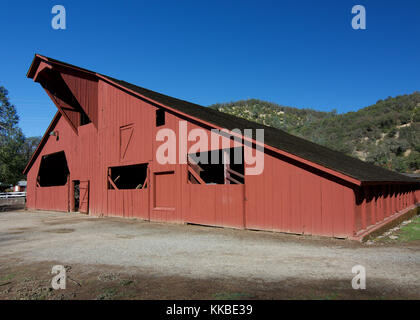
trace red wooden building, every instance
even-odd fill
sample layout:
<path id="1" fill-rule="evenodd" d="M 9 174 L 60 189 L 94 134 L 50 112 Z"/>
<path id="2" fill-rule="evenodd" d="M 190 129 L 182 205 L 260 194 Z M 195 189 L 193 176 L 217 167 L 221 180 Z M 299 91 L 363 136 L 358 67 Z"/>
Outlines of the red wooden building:
<path id="1" fill-rule="evenodd" d="M 319 235 L 348 238 L 357 238 L 395 219 L 416 206 L 420 201 L 419 183 L 409 177 L 374 166 L 278 130 L 161 94 L 94 72 L 36 54 L 27 75 L 42 86 L 56 106 L 58 110 L 24 172 L 27 176 L 27 207 L 33 209 L 85 212 L 92 215 L 137 218 L 153 221 L 162 221 Z M 187 123 L 187 134 L 200 127 L 210 133 L 210 129 L 264 129 L 264 144 L 254 138 L 243 137 L 245 142 L 238 145 L 231 138 L 227 149 L 238 148 L 243 152 L 263 145 L 264 171 L 257 175 L 246 175 L 245 165 L 201 164 L 194 160 L 198 154 L 187 154 L 194 142 L 188 140 L 186 148 L 179 150 L 181 142 L 176 139 L 177 151 L 188 159 L 187 163 L 161 164 L 156 160 L 156 153 L 162 142 L 156 140 L 157 131 L 165 127 L 179 133 L 181 122 Z M 216 151 L 208 143 L 208 155 Z"/>

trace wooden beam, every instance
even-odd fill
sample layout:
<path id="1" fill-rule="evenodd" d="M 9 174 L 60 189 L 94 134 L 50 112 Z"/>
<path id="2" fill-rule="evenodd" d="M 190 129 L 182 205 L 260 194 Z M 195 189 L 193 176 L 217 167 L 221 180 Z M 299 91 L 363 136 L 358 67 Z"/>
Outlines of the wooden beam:
<path id="1" fill-rule="evenodd" d="M 230 181 L 235 183 L 236 184 L 242 184 L 242 183 L 235 179 L 229 176 L 227 176 L 226 179 L 228 179 Z"/>
<path id="2" fill-rule="evenodd" d="M 223 156 L 224 174 L 224 183 L 226 184 L 230 184 L 230 175 L 229 171 L 230 167 L 230 162 L 228 157 L 228 153 L 227 151 L 223 151 Z"/>
<path id="3" fill-rule="evenodd" d="M 197 164 L 189 164 L 193 169 L 195 172 L 199 173 L 205 170 L 203 169 Z"/>
<path id="4" fill-rule="evenodd" d="M 129 138 L 125 147 L 125 149 L 121 158 L 124 159 L 125 156 L 128 149 L 128 147 L 131 141 L 133 134 L 134 129 L 132 126 L 131 128 L 127 128 L 126 130 L 130 130 L 130 134 Z M 120 133 L 121 135 L 121 130 Z"/>
<path id="5" fill-rule="evenodd" d="M 147 172 L 146 177 L 142 186 L 143 189 L 146 187 L 148 179 L 148 174 Z"/>
<path id="6" fill-rule="evenodd" d="M 108 180 L 111 185 L 113 186 L 115 190 L 119 190 L 117 186 L 115 185 L 114 180 L 113 182 L 110 176 L 108 176 Z"/>
<path id="7" fill-rule="evenodd" d="M 196 161 L 188 155 L 188 165 L 190 165 L 196 172 L 200 172 L 204 171 Z"/>
<path id="8" fill-rule="evenodd" d="M 199 184 L 198 180 L 197 179 L 196 180 L 194 176 L 190 175 L 190 179 L 188 179 L 188 183 L 191 184 Z"/>
<path id="9" fill-rule="evenodd" d="M 188 170 L 193 176 L 200 184 L 206 184 L 199 175 L 199 174 L 194 171 L 191 167 L 192 166 L 188 166 Z"/>
<path id="10" fill-rule="evenodd" d="M 33 78 L 34 81 L 37 82 L 39 75 L 43 72 L 47 70 L 51 70 L 52 68 L 52 66 L 48 64 L 43 61 L 39 64 L 39 65 Z"/>
<path id="11" fill-rule="evenodd" d="M 58 100 L 59 100 L 59 99 L 54 96 L 49 90 L 44 87 L 44 89 L 50 98 L 56 106 L 58 110 L 59 110 L 61 114 L 66 120 L 77 136 L 78 134 L 78 130 L 76 126 L 75 125 L 64 111 L 63 107 Z M 61 101 L 61 98 L 60 100 Z"/>
<path id="12" fill-rule="evenodd" d="M 237 176 L 244 179 L 244 175 L 239 173 L 239 172 L 232 170 L 234 169 L 228 168 L 227 170 L 228 172 Z"/>

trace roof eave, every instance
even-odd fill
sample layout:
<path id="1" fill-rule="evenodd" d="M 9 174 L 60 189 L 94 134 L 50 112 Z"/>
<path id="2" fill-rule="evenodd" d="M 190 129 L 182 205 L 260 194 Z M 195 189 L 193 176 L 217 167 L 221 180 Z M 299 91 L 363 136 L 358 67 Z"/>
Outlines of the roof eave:
<path id="1" fill-rule="evenodd" d="M 362 185 L 362 181 L 332 169 L 323 166 L 287 152 L 276 148 L 266 144 L 262 144 L 256 140 L 248 138 L 250 137 L 241 136 L 242 138 L 275 152 L 297 161 L 305 164 L 325 172 L 358 186 Z M 214 124 L 201 119 L 182 112 L 176 109 L 172 108 L 132 90 L 119 84 L 105 76 L 100 74 L 97 74 L 98 77 L 107 82 L 123 90 L 140 97 L 145 100 L 149 101 L 154 104 L 164 108 L 170 110 L 175 113 L 194 120 L 207 126 L 212 127 L 218 129 L 223 129 L 223 128 Z M 237 135 L 236 133 L 232 132 L 233 135 Z"/>
<path id="2" fill-rule="evenodd" d="M 361 181 L 361 186 L 370 186 L 381 185 L 385 185 L 394 184 L 392 185 L 399 184 L 420 184 L 420 181 L 413 179 L 412 181 L 406 180 L 408 181 L 402 181 L 404 180 L 398 181 L 397 180 L 391 181 L 393 180 L 387 181 Z"/>
<path id="3" fill-rule="evenodd" d="M 23 174 L 26 175 L 38 156 L 40 152 L 45 144 L 49 136 L 49 134 L 58 122 L 59 119 L 61 115 L 62 114 L 58 111 L 57 111 L 46 131 L 43 136 L 40 142 L 29 160 L 24 170 L 23 169 Z"/>
<path id="4" fill-rule="evenodd" d="M 69 68 L 87 74 L 92 75 L 122 90 L 130 93 L 153 104 L 161 107 L 183 116 L 194 120 L 212 128 L 223 129 L 222 127 L 188 114 L 152 99 L 126 87 L 114 81 L 108 77 L 98 73 L 75 66 L 60 62 L 56 60 L 52 61 L 46 57 L 39 54 L 35 54 L 35 57 L 27 74 L 27 77 L 33 79 L 35 75 L 40 62 L 40 61 L 44 61 L 50 64 L 58 65 L 65 68 Z M 392 181 L 388 182 L 384 181 L 363 181 L 336 170 L 324 166 L 309 160 L 300 157 L 285 151 L 257 141 L 247 137 L 241 137 L 255 144 L 263 147 L 301 163 L 305 164 L 339 178 L 352 184 L 357 186 L 368 185 L 392 183 L 414 183 L 409 181 Z M 32 157 L 24 171 L 25 175 L 29 169 L 27 168 L 31 163 Z M 57 113 L 50 125 L 52 124 L 57 116 Z M 47 130 L 46 135 L 49 133 L 50 127 Z M 48 137 L 43 136 L 43 140 Z M 42 145 L 40 144 L 36 151 Z M 418 181 L 414 181 L 415 184 Z"/>
<path id="5" fill-rule="evenodd" d="M 38 68 L 38 66 L 42 59 L 44 60 L 48 60 L 43 56 L 38 54 L 35 54 L 34 58 L 27 72 L 26 77 L 32 79 L 33 79 L 35 75 Z"/>

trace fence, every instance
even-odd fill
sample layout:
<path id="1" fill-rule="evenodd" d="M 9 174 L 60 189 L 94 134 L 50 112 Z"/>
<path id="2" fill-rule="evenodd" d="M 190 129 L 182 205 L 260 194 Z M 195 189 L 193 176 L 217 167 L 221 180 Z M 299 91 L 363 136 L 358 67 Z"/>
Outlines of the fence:
<path id="1" fill-rule="evenodd" d="M 7 192 L 5 193 L 0 193 L 0 199 L 20 198 L 25 198 L 26 196 L 26 192 Z"/>
<path id="2" fill-rule="evenodd" d="M 5 193 L 0 193 L 0 212 L 15 210 L 23 209 L 25 207 L 26 199 L 26 192 L 9 192 Z"/>

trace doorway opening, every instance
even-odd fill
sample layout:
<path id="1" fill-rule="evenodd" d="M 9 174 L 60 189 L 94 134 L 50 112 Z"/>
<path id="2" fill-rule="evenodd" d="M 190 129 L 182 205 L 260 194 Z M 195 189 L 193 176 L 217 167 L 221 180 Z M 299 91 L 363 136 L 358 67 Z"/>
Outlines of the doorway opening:
<path id="1" fill-rule="evenodd" d="M 74 202 L 74 206 L 73 211 L 75 212 L 79 212 L 80 200 L 80 181 L 78 180 L 74 180 L 73 182 L 73 186 Z"/>

